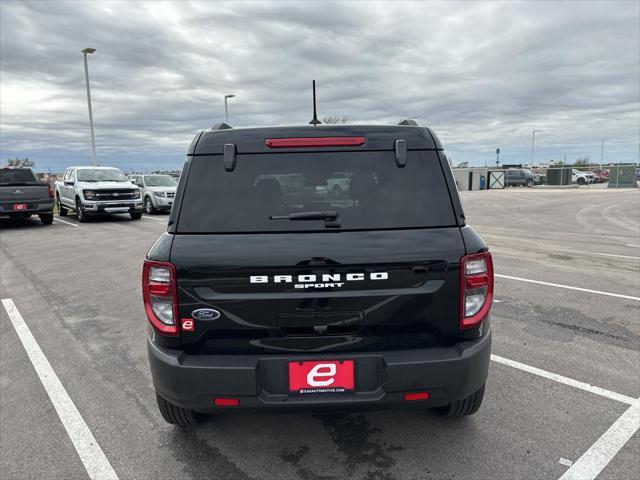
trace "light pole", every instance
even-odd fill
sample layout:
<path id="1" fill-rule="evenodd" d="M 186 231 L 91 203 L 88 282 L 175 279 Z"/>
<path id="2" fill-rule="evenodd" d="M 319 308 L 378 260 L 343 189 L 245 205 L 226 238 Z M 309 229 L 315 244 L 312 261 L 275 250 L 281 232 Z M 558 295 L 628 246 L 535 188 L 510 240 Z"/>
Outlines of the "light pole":
<path id="1" fill-rule="evenodd" d="M 532 138 L 531 157 L 530 168 L 533 169 L 534 156 L 535 140 L 535 136 L 536 132 L 540 132 L 543 130 L 536 130 L 534 129 L 532 133 Z"/>
<path id="2" fill-rule="evenodd" d="M 87 94 L 87 98 L 89 115 L 90 129 L 91 133 L 92 151 L 92 165 L 96 167 L 96 151 L 94 130 L 92 112 L 92 108 L 90 92 L 87 55 L 92 54 L 97 50 L 93 48 L 86 48 L 81 51 L 84 55 L 84 60 L 85 78 Z"/>
<path id="3" fill-rule="evenodd" d="M 234 98 L 235 96 L 234 94 L 224 95 L 225 109 L 225 123 L 229 124 L 228 123 L 228 105 L 227 103 L 229 98 Z"/>
<path id="4" fill-rule="evenodd" d="M 604 148 L 605 138 L 602 138 L 601 145 L 601 167 L 600 169 L 602 173 L 603 165 L 603 156 Z"/>

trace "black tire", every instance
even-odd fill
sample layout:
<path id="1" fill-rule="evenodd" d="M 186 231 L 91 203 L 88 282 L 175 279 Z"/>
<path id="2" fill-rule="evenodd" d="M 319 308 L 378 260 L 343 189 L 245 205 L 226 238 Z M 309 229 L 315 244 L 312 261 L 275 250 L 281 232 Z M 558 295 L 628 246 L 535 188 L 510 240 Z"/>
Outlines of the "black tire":
<path id="1" fill-rule="evenodd" d="M 88 221 L 88 215 L 82 210 L 81 205 L 79 198 L 76 198 L 76 213 L 77 219 L 80 223 L 84 223 Z"/>
<path id="2" fill-rule="evenodd" d="M 53 220 L 53 214 L 52 212 L 50 213 L 43 213 L 39 214 L 39 217 L 43 225 L 48 225 L 52 224 Z"/>
<path id="3" fill-rule="evenodd" d="M 585 179 L 583 178 L 578 178 L 577 180 L 577 184 L 580 185 L 585 185 L 586 183 Z"/>
<path id="4" fill-rule="evenodd" d="M 200 416 L 195 412 L 175 405 L 156 394 L 156 396 L 158 407 L 162 416 L 167 423 L 184 427 L 197 425 L 200 420 Z"/>
<path id="5" fill-rule="evenodd" d="M 528 188 L 532 188 L 534 185 L 534 180 L 530 179 L 528 181 L 527 179 L 526 185 Z"/>
<path id="6" fill-rule="evenodd" d="M 57 196 L 57 202 L 58 212 L 60 216 L 67 216 L 68 212 L 68 210 L 62 205 L 59 194 Z"/>
<path id="7" fill-rule="evenodd" d="M 476 413 L 482 404 L 485 387 L 484 384 L 480 389 L 467 397 L 452 403 L 448 405 L 437 409 L 438 413 L 445 417 L 452 418 L 458 418 L 470 415 Z"/>
<path id="8" fill-rule="evenodd" d="M 144 204 L 144 208 L 147 214 L 152 214 L 156 213 L 156 210 L 150 197 L 146 196 L 145 199 Z"/>
<path id="9" fill-rule="evenodd" d="M 142 212 L 130 212 L 130 216 L 132 220 L 140 220 L 142 217 Z"/>

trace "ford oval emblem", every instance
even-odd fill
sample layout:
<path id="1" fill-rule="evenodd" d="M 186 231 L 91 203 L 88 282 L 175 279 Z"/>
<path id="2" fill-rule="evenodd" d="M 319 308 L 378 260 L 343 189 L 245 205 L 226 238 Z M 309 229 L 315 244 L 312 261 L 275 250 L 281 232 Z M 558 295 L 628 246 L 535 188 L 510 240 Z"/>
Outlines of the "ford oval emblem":
<path id="1" fill-rule="evenodd" d="M 213 320 L 218 319 L 221 315 L 219 311 L 212 309 L 205 308 L 203 309 L 199 309 L 192 311 L 191 315 L 193 319 L 200 320 Z"/>

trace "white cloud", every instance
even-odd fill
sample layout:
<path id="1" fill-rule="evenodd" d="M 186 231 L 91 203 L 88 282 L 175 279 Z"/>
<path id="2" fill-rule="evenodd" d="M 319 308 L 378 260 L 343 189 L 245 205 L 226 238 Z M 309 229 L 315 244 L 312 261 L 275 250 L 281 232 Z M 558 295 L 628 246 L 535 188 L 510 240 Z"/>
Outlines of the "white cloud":
<path id="1" fill-rule="evenodd" d="M 435 129 L 456 161 L 492 162 L 496 145 L 501 147 L 504 161 L 529 160 L 532 128 L 544 130 L 536 136 L 537 159 L 585 156 L 599 160 L 601 137 L 607 137 L 606 158 L 635 161 L 638 153 L 640 83 L 640 4 L 636 2 L 380 2 L 376 3 L 208 2 L 5 2 L 0 3 L 0 161 L 14 155 L 28 155 L 44 167 L 58 168 L 89 160 L 90 151 L 81 49 L 89 45 L 98 49 L 89 59 L 99 162 L 129 167 L 178 166 L 194 133 L 224 118 L 223 94 L 236 93 L 230 103 L 231 123 L 237 126 L 306 123 L 310 118 L 310 80 L 318 79 L 319 115 L 345 115 L 358 122 L 383 123 L 413 117 Z"/>

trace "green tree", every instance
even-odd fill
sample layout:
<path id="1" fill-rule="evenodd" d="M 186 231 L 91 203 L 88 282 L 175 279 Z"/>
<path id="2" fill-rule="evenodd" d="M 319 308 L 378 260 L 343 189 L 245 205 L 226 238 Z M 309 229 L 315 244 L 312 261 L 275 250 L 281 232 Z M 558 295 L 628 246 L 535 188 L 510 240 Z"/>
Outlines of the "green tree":
<path id="1" fill-rule="evenodd" d="M 591 164 L 589 156 L 584 156 L 586 157 L 576 159 L 574 163 L 574 166 L 587 166 Z"/>
<path id="2" fill-rule="evenodd" d="M 11 167 L 16 167 L 31 168 L 35 166 L 35 162 L 26 157 L 24 158 L 19 158 L 17 157 L 12 159 L 8 159 L 7 164 Z"/>
<path id="3" fill-rule="evenodd" d="M 346 124 L 350 123 L 350 119 L 346 116 L 341 117 L 337 116 L 329 116 L 322 119 L 322 123 L 327 124 Z"/>

